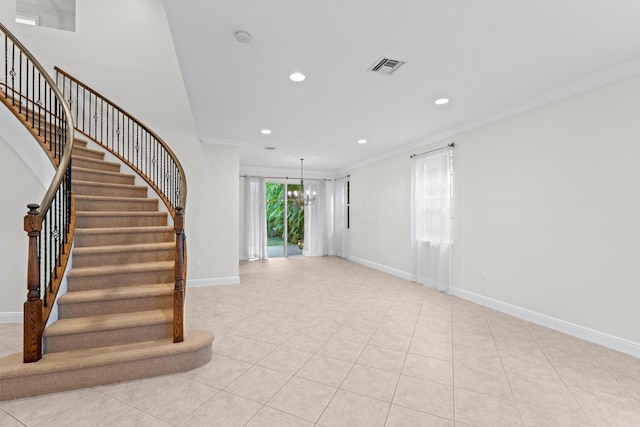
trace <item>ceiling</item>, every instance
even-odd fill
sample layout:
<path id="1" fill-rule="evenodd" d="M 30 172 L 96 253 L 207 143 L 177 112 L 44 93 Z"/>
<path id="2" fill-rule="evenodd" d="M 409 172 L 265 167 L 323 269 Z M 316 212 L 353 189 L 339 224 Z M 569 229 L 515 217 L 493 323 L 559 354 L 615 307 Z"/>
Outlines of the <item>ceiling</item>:
<path id="1" fill-rule="evenodd" d="M 306 170 L 338 172 L 354 165 L 419 145 L 524 108 L 557 97 L 599 77 L 640 71 L 640 1 L 634 0 L 228 0 L 164 0 L 198 135 L 205 144 L 238 144 L 241 168 L 296 169 L 303 156 Z M 367 70 L 381 55 L 407 62 L 390 76 L 371 73 Z M 251 34 L 252 40 L 244 45 L 233 36 L 239 29 Z M 297 84 L 287 78 L 296 71 L 306 74 L 306 80 Z M 439 107 L 433 101 L 444 96 L 452 101 Z M 263 127 L 273 130 L 269 136 L 260 134 Z M 364 137 L 366 144 L 356 142 Z"/>

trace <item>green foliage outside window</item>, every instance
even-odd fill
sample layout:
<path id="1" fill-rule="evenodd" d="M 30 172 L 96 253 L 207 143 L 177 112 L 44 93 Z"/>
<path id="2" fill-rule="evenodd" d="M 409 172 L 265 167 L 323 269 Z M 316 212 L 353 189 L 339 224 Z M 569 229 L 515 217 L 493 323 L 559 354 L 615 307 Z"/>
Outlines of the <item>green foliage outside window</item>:
<path id="1" fill-rule="evenodd" d="M 275 238 L 284 239 L 284 227 L 283 220 L 285 197 L 283 184 L 271 183 L 266 183 L 266 190 L 267 235 L 271 238 Z M 304 230 L 304 209 L 293 203 L 288 203 L 288 210 L 287 220 L 288 230 L 288 244 L 295 244 L 303 240 Z M 301 186 L 293 184 L 288 186 L 289 191 L 299 191 Z"/>

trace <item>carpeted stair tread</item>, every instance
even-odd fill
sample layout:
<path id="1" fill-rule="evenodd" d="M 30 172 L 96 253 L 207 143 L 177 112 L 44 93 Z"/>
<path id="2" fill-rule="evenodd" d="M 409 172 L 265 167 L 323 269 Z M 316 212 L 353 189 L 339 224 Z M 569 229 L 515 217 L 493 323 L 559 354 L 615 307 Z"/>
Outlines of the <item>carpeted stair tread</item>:
<path id="1" fill-rule="evenodd" d="M 147 200 L 152 200 L 156 201 L 160 199 L 154 198 L 149 198 L 143 197 L 139 198 L 133 197 L 109 196 L 95 195 L 77 195 L 75 199 L 82 200 L 87 200 L 104 201 L 102 200 L 111 201 L 134 202 L 141 202 Z"/>
<path id="2" fill-rule="evenodd" d="M 183 343 L 173 343 L 171 338 L 105 347 L 99 347 L 46 354 L 37 363 L 22 363 L 22 353 L 16 353 L 0 359 L 0 401 L 113 383 L 154 376 L 187 371 L 205 365 L 211 358 L 211 345 L 214 337 L 207 331 L 186 331 Z"/>
<path id="3" fill-rule="evenodd" d="M 100 159 L 96 159 L 85 157 L 79 156 L 72 154 L 72 164 L 76 163 L 75 164 L 81 167 L 92 169 L 108 171 L 115 172 L 120 172 L 121 163 L 107 161 Z"/>
<path id="4" fill-rule="evenodd" d="M 173 232 L 174 230 L 172 226 L 149 226 L 145 227 L 136 227 L 134 231 L 131 227 L 122 227 L 100 228 L 96 228 L 76 229 L 76 234 L 93 234 L 91 235 L 106 234 L 104 235 L 113 234 L 130 233 L 133 231 L 136 233 L 145 233 L 168 232 Z"/>
<path id="5" fill-rule="evenodd" d="M 74 268 L 81 268 L 94 266 L 121 265 L 127 263 L 142 263 L 167 261 L 175 259 L 175 243 L 172 241 L 158 241 L 151 243 L 95 246 L 78 247 L 73 249 L 73 260 Z"/>
<path id="6" fill-rule="evenodd" d="M 142 198 L 130 197 L 91 195 L 76 195 L 76 210 L 85 212 L 89 211 L 94 212 L 144 212 L 157 211 L 159 199 L 143 197 Z"/>
<path id="7" fill-rule="evenodd" d="M 120 197 L 139 197 L 143 198 L 147 196 L 147 187 L 127 184 L 109 183 L 90 181 L 77 180 L 73 179 L 73 186 L 75 196 L 82 195 L 103 195 L 107 196 L 116 195 Z"/>
<path id="8" fill-rule="evenodd" d="M 124 211 L 113 211 L 115 212 L 107 211 L 77 211 L 77 216 L 91 216 L 95 217 L 106 216 L 120 216 L 124 217 L 131 216 L 157 216 L 161 217 L 167 215 L 167 212 L 151 211 L 132 212 Z"/>
<path id="9" fill-rule="evenodd" d="M 86 148 L 86 146 L 77 146 L 74 141 L 73 154 L 75 156 L 89 158 L 98 159 L 102 160 L 105 153 L 102 151 Z"/>
<path id="10" fill-rule="evenodd" d="M 164 261 L 162 262 L 136 263 L 114 266 L 100 266 L 92 267 L 74 268 L 69 271 L 68 276 L 70 278 L 75 277 L 102 276 L 113 274 L 127 274 L 142 272 L 163 271 L 173 269 L 175 265 L 174 261 Z"/>
<path id="11" fill-rule="evenodd" d="M 162 226 L 123 227 L 103 228 L 76 228 L 74 243 L 76 248 L 85 247 L 92 247 L 116 245 L 126 245 L 142 243 L 163 242 L 170 242 L 175 241 L 175 234 L 172 226 Z"/>
<path id="12" fill-rule="evenodd" d="M 86 290 L 71 291 L 58 298 L 59 319 L 63 319 L 104 315 L 120 313 L 126 313 L 173 308 L 174 283 L 165 283 L 141 285 L 136 284 L 128 286 Z"/>
<path id="13" fill-rule="evenodd" d="M 121 330 L 129 328 L 136 328 L 169 323 L 173 322 L 173 313 L 172 309 L 161 309 L 140 312 L 126 313 L 66 319 L 60 319 L 46 328 L 43 335 L 44 339 L 57 336 L 81 334 L 92 332 L 98 332 L 116 330 Z"/>
<path id="14" fill-rule="evenodd" d="M 174 283 L 166 283 L 164 284 L 157 284 L 122 287 L 116 287 L 112 288 L 69 292 L 62 296 L 57 300 L 59 305 L 68 304 L 73 304 L 97 301 L 106 301 L 133 298 L 138 298 L 173 295 Z"/>
<path id="15" fill-rule="evenodd" d="M 84 181 L 97 182 L 108 182 L 113 183 L 128 184 L 132 185 L 135 181 L 135 176 L 132 174 L 127 174 L 119 172 L 115 172 L 100 170 L 78 166 L 72 164 L 72 173 L 73 179 L 80 179 Z"/>
<path id="16" fill-rule="evenodd" d="M 167 212 L 152 211 L 126 211 L 122 212 L 100 211 L 76 211 L 76 228 L 113 227 L 130 227 L 153 226 L 163 226 L 167 225 L 168 216 Z"/>
<path id="17" fill-rule="evenodd" d="M 175 248 L 175 244 L 172 240 L 171 242 L 145 243 L 141 244 L 119 245 L 111 245 L 87 247 L 74 248 L 74 257 L 78 255 L 93 255 L 124 252 L 144 251 L 153 250 L 167 250 Z"/>

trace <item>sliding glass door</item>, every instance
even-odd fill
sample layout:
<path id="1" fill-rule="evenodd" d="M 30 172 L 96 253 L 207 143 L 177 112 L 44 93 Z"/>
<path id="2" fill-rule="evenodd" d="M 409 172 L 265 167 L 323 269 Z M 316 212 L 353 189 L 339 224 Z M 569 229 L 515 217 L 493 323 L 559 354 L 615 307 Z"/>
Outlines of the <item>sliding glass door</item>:
<path id="1" fill-rule="evenodd" d="M 267 224 L 268 252 L 269 258 L 278 257 L 283 257 L 302 254 L 302 246 L 304 238 L 304 209 L 294 203 L 287 200 L 286 195 L 288 191 L 299 191 L 299 185 L 293 184 L 289 185 L 285 182 L 266 182 L 266 220 Z"/>

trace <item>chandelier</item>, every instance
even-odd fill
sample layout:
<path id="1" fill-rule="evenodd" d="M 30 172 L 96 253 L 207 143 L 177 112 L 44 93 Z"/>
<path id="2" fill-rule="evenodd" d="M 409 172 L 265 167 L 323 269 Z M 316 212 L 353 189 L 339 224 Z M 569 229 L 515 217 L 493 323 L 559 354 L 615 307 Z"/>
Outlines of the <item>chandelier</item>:
<path id="1" fill-rule="evenodd" d="M 303 160 L 301 157 L 301 170 L 300 189 L 299 193 L 297 190 L 292 191 L 288 191 L 288 201 L 296 203 L 300 207 L 311 205 L 315 202 L 316 198 L 316 191 L 311 194 L 308 190 L 305 194 L 304 188 L 303 171 Z"/>

